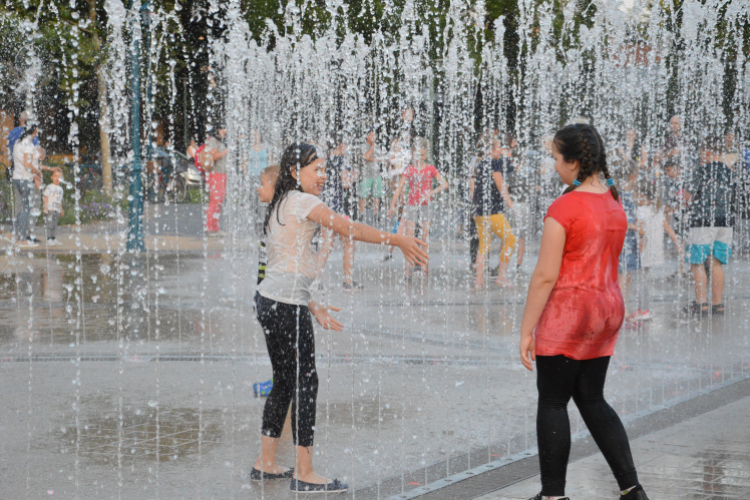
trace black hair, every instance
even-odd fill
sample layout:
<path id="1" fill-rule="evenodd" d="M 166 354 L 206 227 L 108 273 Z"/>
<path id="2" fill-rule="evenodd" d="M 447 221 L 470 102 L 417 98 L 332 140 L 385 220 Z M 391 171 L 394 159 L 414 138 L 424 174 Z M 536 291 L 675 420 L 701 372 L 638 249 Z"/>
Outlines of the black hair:
<path id="1" fill-rule="evenodd" d="M 277 222 L 281 223 L 278 214 L 278 208 L 290 191 L 295 190 L 301 191 L 301 187 L 299 183 L 299 170 L 309 165 L 313 162 L 318 159 L 316 148 L 309 144 L 300 142 L 292 144 L 286 148 L 281 158 L 278 177 L 275 185 L 273 198 L 269 204 L 267 210 L 264 223 L 264 234 L 266 234 L 272 214 L 276 209 Z M 292 175 L 292 171 L 297 171 L 297 179 Z"/>
<path id="2" fill-rule="evenodd" d="M 717 154 L 722 153 L 725 148 L 725 139 L 715 135 L 709 135 L 704 138 L 701 142 L 701 150 L 708 151 Z"/>
<path id="3" fill-rule="evenodd" d="M 24 129 L 22 133 L 22 134 L 18 140 L 19 142 L 32 135 L 37 129 L 37 125 L 35 124 L 33 125 L 27 125 Z"/>
<path id="4" fill-rule="evenodd" d="M 553 142 L 554 146 L 567 162 L 579 161 L 579 169 L 577 180 L 582 182 L 593 174 L 602 173 L 607 180 L 611 179 L 607 164 L 606 154 L 603 141 L 593 125 L 576 123 L 567 126 L 561 129 L 555 134 Z M 619 202 L 619 194 L 614 184 L 610 189 L 615 200 Z M 571 185 L 565 190 L 564 194 L 575 190 L 577 186 Z"/>

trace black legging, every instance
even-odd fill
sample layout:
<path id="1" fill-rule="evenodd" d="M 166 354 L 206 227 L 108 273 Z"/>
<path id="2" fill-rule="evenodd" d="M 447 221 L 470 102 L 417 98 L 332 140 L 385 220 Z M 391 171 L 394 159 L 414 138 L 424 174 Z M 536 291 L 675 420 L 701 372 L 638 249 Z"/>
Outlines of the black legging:
<path id="1" fill-rule="evenodd" d="M 255 299 L 258 319 L 265 333 L 266 342 L 273 369 L 273 387 L 266 402 L 263 414 L 262 431 L 264 435 L 275 438 L 280 437 L 291 401 L 292 411 L 291 420 L 294 443 L 306 447 L 312 446 L 316 416 L 316 401 L 318 389 L 318 376 L 315 364 L 315 350 L 314 333 L 311 315 L 308 307 L 288 304 L 271 300 L 256 293 Z"/>
<path id="2" fill-rule="evenodd" d="M 571 444 L 571 436 L 567 405 L 572 396 L 593 438 L 610 466 L 621 490 L 627 489 L 639 483 L 626 432 L 617 414 L 604 399 L 603 390 L 610 357 L 604 357 L 582 361 L 560 356 L 536 356 L 538 397 L 537 432 L 543 496 L 565 496 L 566 472 Z"/>

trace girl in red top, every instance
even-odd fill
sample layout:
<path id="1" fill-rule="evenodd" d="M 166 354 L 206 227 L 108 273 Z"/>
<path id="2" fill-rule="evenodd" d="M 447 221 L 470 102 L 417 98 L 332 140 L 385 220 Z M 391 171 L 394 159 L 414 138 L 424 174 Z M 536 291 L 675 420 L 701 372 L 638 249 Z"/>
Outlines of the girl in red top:
<path id="1" fill-rule="evenodd" d="M 538 396 L 537 430 L 542 490 L 535 500 L 565 498 L 565 481 L 571 434 L 566 405 L 572 397 L 594 439 L 608 462 L 618 482 L 622 500 L 648 500 L 645 492 L 639 484 L 626 432 L 617 414 L 604 399 L 603 390 L 607 369 L 624 316 L 624 305 L 618 282 L 618 262 L 627 229 L 627 219 L 608 171 L 603 141 L 593 126 L 586 124 L 573 124 L 557 132 L 553 145 L 555 169 L 564 183 L 570 186 L 550 207 L 545 218 L 539 259 L 530 283 L 521 329 L 521 361 L 527 369 L 533 370 L 532 362 L 536 360 Z"/>
<path id="2" fill-rule="evenodd" d="M 407 180 L 409 184 L 409 192 L 403 215 L 406 235 L 413 236 L 417 225 L 421 228 L 420 238 L 427 243 L 430 228 L 431 210 L 432 199 L 435 195 L 448 188 L 447 183 L 440 172 L 432 165 L 427 163 L 429 146 L 429 140 L 420 137 L 415 140 L 415 144 L 412 152 L 413 164 L 409 165 L 403 173 L 393 197 L 388 214 L 390 218 L 395 214 L 396 206 L 400 199 Z M 432 188 L 434 178 L 438 180 L 438 186 L 434 189 Z M 406 266 L 407 275 L 410 275 L 410 266 L 407 261 Z"/>

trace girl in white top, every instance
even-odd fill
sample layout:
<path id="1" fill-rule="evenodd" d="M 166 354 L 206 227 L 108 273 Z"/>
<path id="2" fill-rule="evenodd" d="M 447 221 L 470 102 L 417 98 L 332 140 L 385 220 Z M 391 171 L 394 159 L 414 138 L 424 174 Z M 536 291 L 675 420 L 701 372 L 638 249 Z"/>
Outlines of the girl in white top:
<path id="1" fill-rule="evenodd" d="M 312 315 L 324 329 L 340 331 L 344 328 L 330 313 L 339 309 L 317 304 L 312 298 L 312 284 L 318 270 L 317 260 L 311 246 L 313 235 L 319 224 L 345 237 L 366 242 L 398 246 L 409 263 L 427 265 L 426 244 L 417 238 L 387 233 L 363 224 L 353 222 L 333 212 L 318 198 L 326 181 L 325 164 L 312 145 L 297 142 L 286 149 L 281 159 L 280 170 L 273 197 L 268 207 L 264 227 L 268 257 L 266 276 L 259 286 L 255 299 L 258 319 L 263 328 L 273 371 L 273 388 L 264 407 L 260 456 L 251 472 L 251 479 L 260 480 L 292 478 L 291 489 L 296 492 L 339 492 L 347 490 L 348 486 L 336 480 L 330 480 L 315 474 L 312 463 L 312 451 L 318 382 L 315 360 Z M 287 470 L 276 463 L 276 453 L 279 439 L 290 403 L 292 403 L 292 432 L 296 450 L 296 466 Z"/>

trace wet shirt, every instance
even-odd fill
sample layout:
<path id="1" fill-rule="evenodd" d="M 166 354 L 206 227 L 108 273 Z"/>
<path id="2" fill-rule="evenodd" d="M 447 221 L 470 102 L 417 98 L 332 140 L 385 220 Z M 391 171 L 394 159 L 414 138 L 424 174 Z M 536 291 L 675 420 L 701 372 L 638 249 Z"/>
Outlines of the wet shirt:
<path id="1" fill-rule="evenodd" d="M 502 158 L 500 159 L 485 159 L 478 162 L 475 169 L 475 185 L 472 203 L 473 207 L 473 214 L 476 216 L 488 216 L 503 213 L 504 207 L 502 196 L 496 185 L 492 174 L 498 172 L 502 174 L 512 162 L 509 158 Z"/>
<path id="2" fill-rule="evenodd" d="M 213 168 L 211 171 L 212 173 L 223 174 L 228 174 L 227 165 L 227 156 L 225 156 L 219 160 L 214 162 Z M 207 147 L 214 150 L 218 152 L 223 152 L 227 150 L 226 145 L 218 139 L 214 137 L 210 137 L 206 143 Z"/>
<path id="3" fill-rule="evenodd" d="M 257 289 L 260 295 L 275 301 L 295 305 L 308 305 L 312 295 L 311 287 L 318 270 L 316 254 L 312 247 L 312 239 L 319 225 L 307 218 L 311 211 L 324 202 L 314 195 L 295 190 L 288 192 L 286 197 L 271 215 L 266 234 L 266 244 L 268 252 L 268 262 L 264 279 Z"/>
<path id="4" fill-rule="evenodd" d="M 574 191 L 559 197 L 548 209 L 547 215 L 562 225 L 567 233 L 559 275 L 535 330 L 536 354 L 543 356 L 563 355 L 575 360 L 583 360 L 612 355 L 624 316 L 624 303 L 618 283 L 618 262 L 627 229 L 627 220 L 623 208 L 608 191 L 602 194 Z"/>
<path id="5" fill-rule="evenodd" d="M 405 170 L 403 175 L 406 177 L 409 185 L 409 191 L 407 203 L 412 206 L 426 205 L 430 202 L 425 196 L 432 188 L 433 179 L 437 177 L 439 171 L 432 165 L 426 164 L 421 170 L 414 165 L 411 165 Z"/>
<path id="6" fill-rule="evenodd" d="M 713 162 L 701 166 L 697 168 L 687 189 L 691 193 L 690 212 L 690 227 L 733 227 L 734 223 L 733 203 L 735 191 L 735 184 L 732 171 L 722 162 Z"/>

